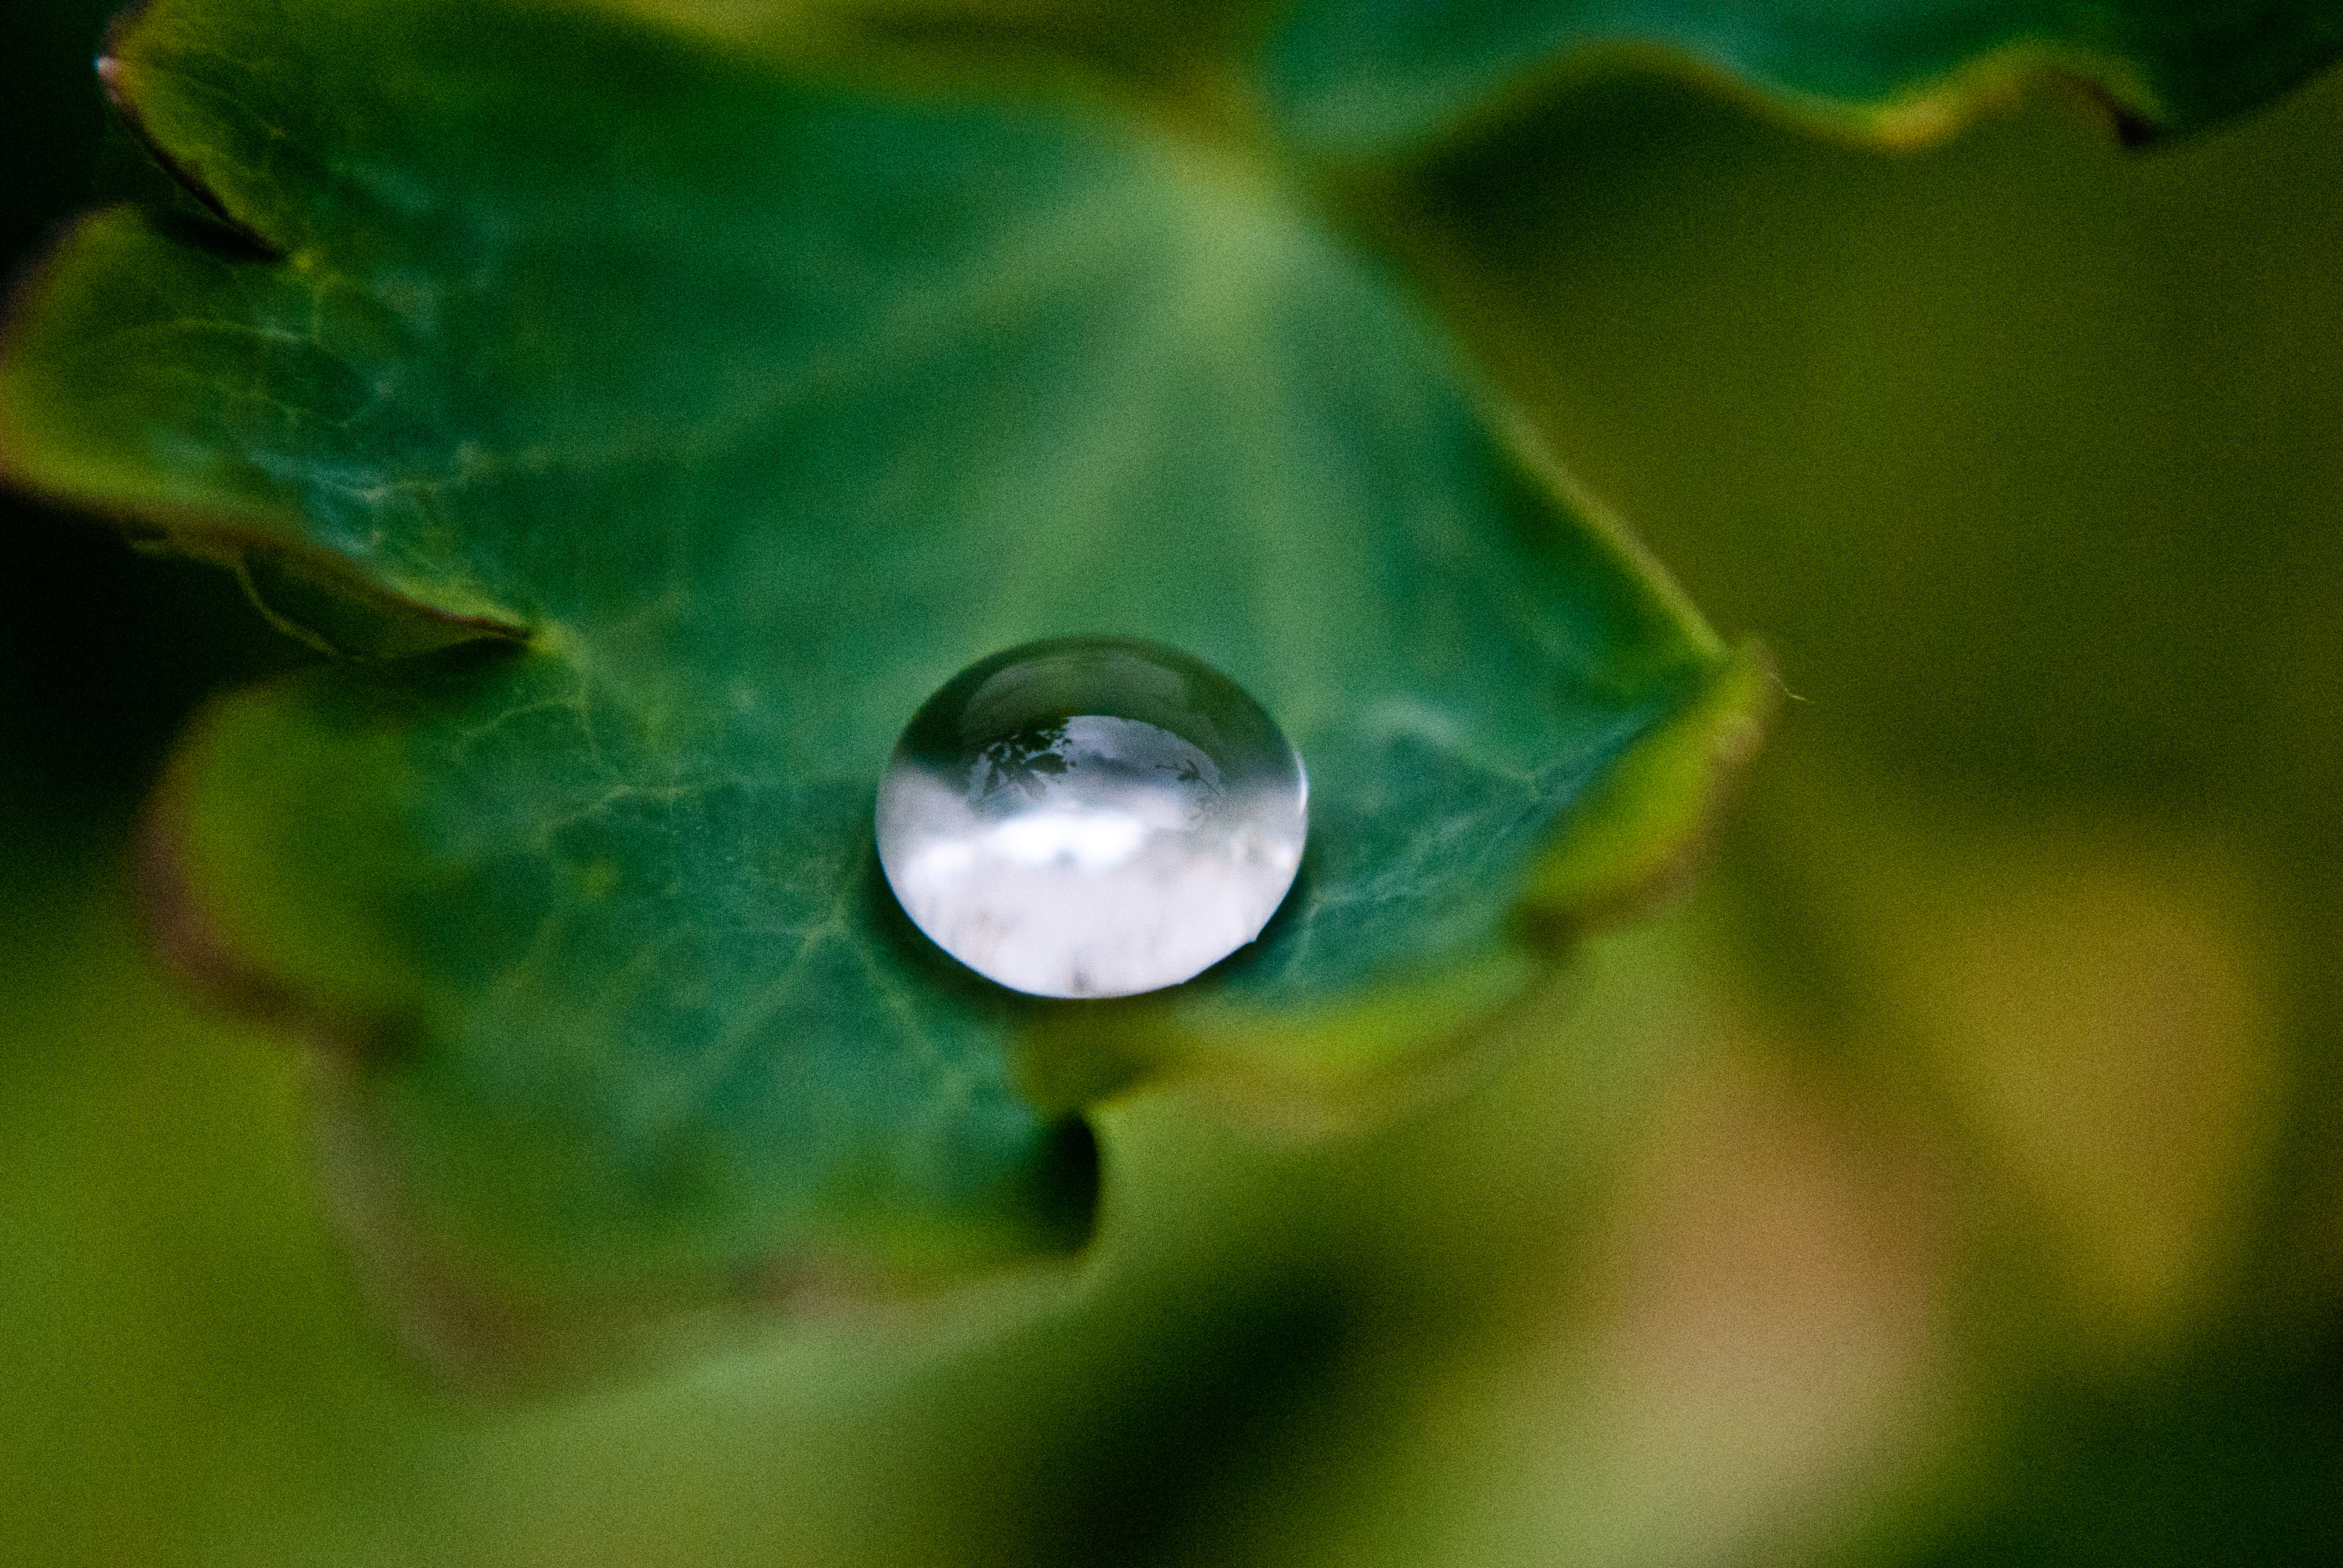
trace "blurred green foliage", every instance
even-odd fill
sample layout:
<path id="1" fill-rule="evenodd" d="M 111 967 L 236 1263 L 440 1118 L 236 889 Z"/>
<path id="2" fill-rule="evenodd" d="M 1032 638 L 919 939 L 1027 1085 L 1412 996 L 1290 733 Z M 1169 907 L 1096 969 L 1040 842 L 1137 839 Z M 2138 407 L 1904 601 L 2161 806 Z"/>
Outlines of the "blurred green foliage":
<path id="1" fill-rule="evenodd" d="M 124 859 L 131 814 L 175 727 L 201 692 L 297 659 L 206 568 L 136 557 L 89 524 L 8 500 L 0 574 L 0 1557 L 30 1563 L 1694 1563 L 2325 1562 L 2343 1554 L 2330 1497 L 2343 1467 L 2343 1198 L 2336 1148 L 2343 1038 L 2343 80 L 2333 74 L 2254 119 L 2143 154 L 2123 154 L 2071 103 L 2037 94 L 1936 149 L 1893 156 L 1825 144 L 1660 75 L 1602 81 L 1410 177 L 1393 197 L 1433 226 L 1423 270 L 1582 478 L 1634 520 L 1725 631 L 1766 635 L 1795 700 L 1701 889 L 1649 925 L 1597 940 L 1502 1064 L 1453 1097 L 1355 1138 L 1292 1145 L 1162 1097 L 1108 1112 L 1111 1207 L 1073 1300 L 1011 1284 L 930 1311 L 796 1321 L 654 1378 L 530 1403 L 484 1404 L 437 1389 L 391 1345 L 317 1199 L 295 1059 L 175 996 L 138 947 Z M 85 66 L 96 14 L 49 5 L 10 21 L 5 218 L 13 254 L 89 196 L 101 117 Z"/>

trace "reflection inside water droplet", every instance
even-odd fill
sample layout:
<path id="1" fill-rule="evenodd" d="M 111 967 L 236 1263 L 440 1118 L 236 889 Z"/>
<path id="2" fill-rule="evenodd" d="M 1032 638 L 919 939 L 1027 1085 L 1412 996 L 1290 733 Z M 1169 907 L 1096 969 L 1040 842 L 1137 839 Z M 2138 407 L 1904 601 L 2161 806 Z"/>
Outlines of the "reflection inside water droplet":
<path id="1" fill-rule="evenodd" d="M 887 878 L 911 920 L 946 951 L 987 977 L 1019 990 L 1052 997 L 1110 997 L 1151 990 L 1187 980 L 1255 938 L 1292 886 L 1306 839 L 1306 780 L 1300 759 L 1262 709 L 1220 672 L 1167 646 L 1126 638 L 1062 638 L 1025 645 L 981 660 L 948 682 L 915 716 L 897 747 L 877 799 L 878 851 Z"/>

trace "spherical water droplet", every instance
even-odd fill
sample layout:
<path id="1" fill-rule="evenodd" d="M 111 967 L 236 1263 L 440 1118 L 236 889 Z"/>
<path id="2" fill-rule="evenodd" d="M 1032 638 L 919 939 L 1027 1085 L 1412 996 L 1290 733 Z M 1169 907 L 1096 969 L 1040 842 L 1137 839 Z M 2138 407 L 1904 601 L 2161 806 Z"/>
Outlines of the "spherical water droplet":
<path id="1" fill-rule="evenodd" d="M 982 659 L 950 680 L 918 711 L 898 745 L 878 796 L 877 834 L 881 867 L 907 913 L 933 941 L 970 968 L 1014 990 L 1051 997 L 1111 997 L 1151 990 L 1187 980 L 1256 938 L 1293 882 L 1306 838 L 1306 778 L 1299 757 L 1262 708 L 1223 675 L 1174 648 L 1138 639 L 1080 637 L 1030 643 Z"/>

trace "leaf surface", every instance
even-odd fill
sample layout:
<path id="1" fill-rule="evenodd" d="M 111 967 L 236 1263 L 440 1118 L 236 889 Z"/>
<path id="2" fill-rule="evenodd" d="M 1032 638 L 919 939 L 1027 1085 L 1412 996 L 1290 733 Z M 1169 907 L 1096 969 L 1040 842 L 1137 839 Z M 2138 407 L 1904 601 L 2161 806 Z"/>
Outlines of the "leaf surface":
<path id="1" fill-rule="evenodd" d="M 2343 11 L 2323 0 L 1445 0 L 1399 5 L 1380 0 L 1298 0 L 1274 23 L 1260 53 L 1260 78 L 1278 122 L 1306 149 L 1338 161 L 1406 153 L 1520 102 L 1559 68 L 1591 55 L 1655 52 L 1742 82 L 1807 116 L 1869 136 L 1902 141 L 1940 135 L 2020 76 L 2053 71 L 2087 83 L 2106 96 L 2128 136 L 2191 128 L 2264 103 L 2343 53 Z"/>
<path id="2" fill-rule="evenodd" d="M 159 0 L 116 38 L 108 80 L 222 225 L 117 208 L 74 230 L 27 289 L 0 372 L 0 437 L 18 477 L 236 563 L 271 613 L 352 659 L 218 703 L 186 744 L 159 801 L 156 880 L 166 939 L 192 966 L 346 1056 L 340 1147 L 461 1271 L 649 1293 L 784 1290 L 806 1271 L 920 1274 L 1068 1249 L 1088 1234 L 1098 1166 L 1079 1105 L 1148 1073 L 1248 1070 L 1289 1081 L 1349 1078 L 1451 1040 L 1534 980 L 1550 930 L 1633 890 L 1695 829 L 1753 727 L 1764 684 L 1493 409 L 1422 309 L 1247 156 L 1166 127 L 1063 73 L 947 85 L 734 55 L 615 21 L 417 0 L 350 11 L 309 0 Z M 973 659 L 1029 638 L 1082 631 L 1171 642 L 1226 670 L 1275 714 L 1312 769 L 1313 836 L 1295 894 L 1257 944 L 1165 997 L 1068 1010 L 976 980 L 909 928 L 874 868 L 872 790 L 898 729 L 934 688 Z"/>

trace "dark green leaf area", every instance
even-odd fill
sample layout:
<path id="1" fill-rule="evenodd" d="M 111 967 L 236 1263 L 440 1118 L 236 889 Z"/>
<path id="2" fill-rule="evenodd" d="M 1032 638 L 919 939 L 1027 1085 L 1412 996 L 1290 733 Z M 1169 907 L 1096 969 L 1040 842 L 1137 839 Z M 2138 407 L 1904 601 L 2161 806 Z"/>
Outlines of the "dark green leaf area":
<path id="1" fill-rule="evenodd" d="M 897 732 L 935 688 L 973 659 L 1037 637 L 1096 632 L 1169 642 L 1216 665 L 1265 703 L 1312 775 L 1313 839 L 1300 890 L 1262 942 L 1206 980 L 1265 1013 L 1341 1005 L 1493 948 L 1524 872 L 1614 759 L 1690 703 L 1723 656 L 1706 628 L 1494 425 L 1445 340 L 1382 273 L 1302 215 L 1259 171 L 1060 87 L 951 95 L 792 76 L 606 24 L 470 6 L 343 6 L 162 0 L 120 42 L 116 78 L 166 154 L 282 257 L 213 244 L 129 210 L 90 221 L 54 256 L 11 333 L 0 409 L 19 470 L 56 491 L 329 556 L 407 601 L 525 629 L 525 651 L 439 653 L 240 699 L 186 755 L 179 828 L 192 903 L 242 963 L 396 1041 L 365 1078 L 367 1108 L 426 1206 L 571 1252 L 734 1268 L 786 1248 L 1055 1244 L 1088 1212 L 1086 1143 L 1021 1101 L 1009 1062 L 1041 1006 L 967 978 L 905 927 L 872 864 L 871 795 Z"/>
<path id="2" fill-rule="evenodd" d="M 1085 1237 L 1096 1180 L 1083 1130 L 1041 1118 L 1005 1080 L 1006 995 L 967 976 L 910 930 L 870 869 L 870 791 L 858 783 L 715 776 L 659 759 L 624 714 L 600 713 L 558 659 L 524 653 L 367 678 L 333 671 L 235 700 L 207 723 L 190 751 L 176 835 L 223 936 L 276 979 L 307 982 L 360 1052 L 357 1107 L 394 1161 L 409 1201 L 440 1231 L 558 1273 L 610 1265 L 720 1279 L 779 1258 L 926 1267 L 1072 1247 Z M 317 936 L 285 910 L 330 924 Z"/>
<path id="3" fill-rule="evenodd" d="M 1418 146 L 1518 98 L 1557 65 L 1582 52 L 1661 48 L 1811 112 L 1893 135 L 1894 116 L 1945 91 L 1962 92 L 1964 73 L 1997 65 L 2061 70 L 2097 84 L 2136 131 L 2188 128 L 2262 104 L 2343 53 L 2343 10 L 2322 0 L 1458 0 L 1396 6 L 1379 0 L 1300 0 L 1272 34 L 1260 59 L 1264 87 L 1281 119 L 1302 144 L 1329 156 L 1378 156 Z M 1930 112 L 1914 128 L 1942 125 L 1945 115 Z"/>

